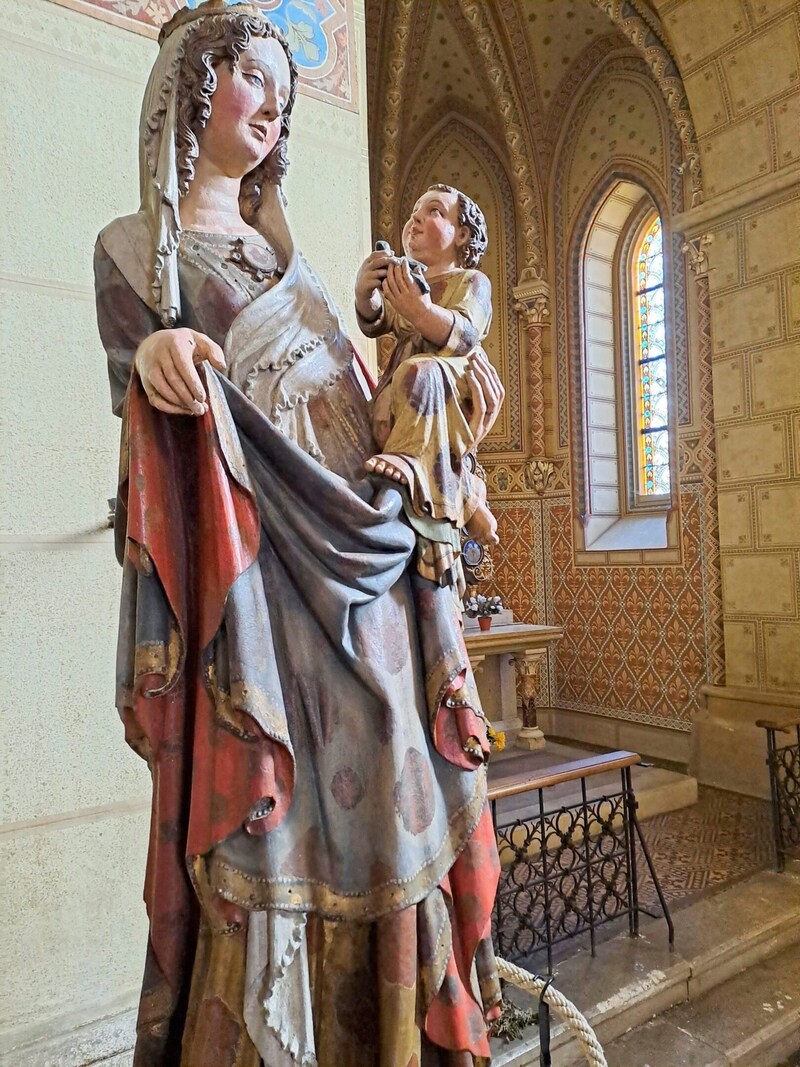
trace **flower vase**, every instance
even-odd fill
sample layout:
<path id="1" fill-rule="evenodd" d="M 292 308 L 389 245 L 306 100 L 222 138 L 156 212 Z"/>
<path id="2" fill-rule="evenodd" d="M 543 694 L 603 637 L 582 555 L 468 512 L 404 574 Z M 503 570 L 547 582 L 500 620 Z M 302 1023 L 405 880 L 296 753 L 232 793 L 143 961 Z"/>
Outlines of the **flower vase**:
<path id="1" fill-rule="evenodd" d="M 479 627 L 481 631 L 487 631 L 491 628 L 492 620 L 492 616 L 479 616 L 478 621 Z"/>

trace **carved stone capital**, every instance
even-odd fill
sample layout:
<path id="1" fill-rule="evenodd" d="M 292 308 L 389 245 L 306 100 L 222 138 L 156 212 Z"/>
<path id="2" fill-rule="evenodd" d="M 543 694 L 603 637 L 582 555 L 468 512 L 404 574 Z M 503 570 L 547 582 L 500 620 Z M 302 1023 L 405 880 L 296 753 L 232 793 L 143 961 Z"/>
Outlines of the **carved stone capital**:
<path id="1" fill-rule="evenodd" d="M 687 258 L 689 267 L 698 278 L 707 276 L 709 268 L 708 263 L 708 256 L 705 250 L 714 240 L 713 234 L 706 233 L 688 240 L 682 245 L 681 251 Z"/>
<path id="2" fill-rule="evenodd" d="M 470 662 L 474 676 L 476 677 L 482 670 L 486 657 L 482 655 L 470 654 Z"/>
<path id="3" fill-rule="evenodd" d="M 550 292 L 547 282 L 538 277 L 534 276 L 530 268 L 526 268 L 522 273 L 519 284 L 511 289 L 515 301 L 514 310 L 524 318 L 526 326 L 543 326 L 548 325 Z"/>
<path id="4" fill-rule="evenodd" d="M 555 475 L 555 466 L 553 462 L 545 458 L 533 458 L 525 463 L 524 472 L 524 478 L 526 487 L 540 495 L 544 494 L 551 485 Z"/>
<path id="5" fill-rule="evenodd" d="M 522 653 L 511 657 L 520 685 L 522 725 L 517 741 L 517 747 L 536 749 L 544 747 L 545 738 L 537 722 L 535 698 L 538 691 L 541 665 L 547 653 L 545 649 L 529 649 Z"/>
<path id="6" fill-rule="evenodd" d="M 539 684 L 540 667 L 543 659 L 546 655 L 546 649 L 534 649 L 511 657 L 511 662 L 514 666 L 518 677 L 520 681 L 521 691 L 524 698 L 531 699 L 535 697 Z"/>

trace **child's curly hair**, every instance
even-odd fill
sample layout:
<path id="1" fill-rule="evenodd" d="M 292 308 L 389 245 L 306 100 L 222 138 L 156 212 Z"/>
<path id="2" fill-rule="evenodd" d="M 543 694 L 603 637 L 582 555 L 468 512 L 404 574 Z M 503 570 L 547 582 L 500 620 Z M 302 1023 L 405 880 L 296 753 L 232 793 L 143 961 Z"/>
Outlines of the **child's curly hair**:
<path id="1" fill-rule="evenodd" d="M 429 187 L 428 191 L 443 191 L 456 195 L 459 209 L 458 224 L 467 228 L 470 234 L 468 242 L 459 250 L 462 266 L 471 269 L 477 267 L 488 245 L 488 237 L 486 221 L 482 211 L 474 201 L 459 190 L 449 185 L 438 183 Z"/>

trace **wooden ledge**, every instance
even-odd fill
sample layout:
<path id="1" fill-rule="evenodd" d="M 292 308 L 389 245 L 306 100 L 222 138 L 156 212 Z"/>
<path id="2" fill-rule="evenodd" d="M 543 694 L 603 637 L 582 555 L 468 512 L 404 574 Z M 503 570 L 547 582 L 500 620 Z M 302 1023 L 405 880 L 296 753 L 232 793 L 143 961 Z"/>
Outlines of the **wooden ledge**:
<path id="1" fill-rule="evenodd" d="M 639 754 L 627 751 L 615 751 L 557 765 L 537 775 L 523 772 L 489 784 L 488 797 L 491 802 L 527 791 L 541 789 L 571 781 L 635 765 L 642 761 Z"/>
<path id="2" fill-rule="evenodd" d="M 783 732 L 788 732 L 800 726 L 800 717 L 795 718 L 779 722 L 771 720 L 766 720 L 760 719 L 755 722 L 755 725 L 760 728 L 773 730 Z"/>
<path id="3" fill-rule="evenodd" d="M 506 653 L 511 654 L 545 647 L 563 636 L 563 629 L 555 626 L 515 623 L 510 625 L 499 625 L 486 631 L 474 630 L 464 631 L 464 638 L 467 649 L 470 654 L 487 656 Z"/>
<path id="4" fill-rule="evenodd" d="M 703 684 L 700 688 L 700 693 L 706 698 L 712 698 L 770 706 L 783 707 L 787 709 L 800 708 L 800 694 L 789 692 L 784 693 L 740 687 L 722 686 Z"/>

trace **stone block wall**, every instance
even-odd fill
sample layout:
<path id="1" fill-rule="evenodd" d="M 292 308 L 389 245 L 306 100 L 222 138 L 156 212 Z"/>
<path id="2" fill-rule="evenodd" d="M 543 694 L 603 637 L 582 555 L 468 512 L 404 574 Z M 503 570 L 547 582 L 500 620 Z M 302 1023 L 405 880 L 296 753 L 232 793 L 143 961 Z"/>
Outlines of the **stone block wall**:
<path id="1" fill-rule="evenodd" d="M 96 232 L 112 218 L 138 208 L 137 130 L 141 98 L 156 46 L 152 38 L 129 30 L 124 19 L 100 20 L 86 12 L 114 13 L 131 4 L 56 4 L 45 0 L 2 5 L 0 52 L 4 122 L 0 152 L 4 165 L 3 260 L 0 270 L 1 345 L 4 379 L 0 399 L 2 433 L 0 563 L 2 573 L 0 730 L 4 763 L 0 842 L 4 914 L 0 987 L 0 1060 L 13 1066 L 60 1061 L 76 1027 L 91 1025 L 84 1044 L 87 1063 L 112 1047 L 138 999 L 147 933 L 142 891 L 149 819 L 149 777 L 145 765 L 126 747 L 114 704 L 114 670 L 119 574 L 107 521 L 107 499 L 115 494 L 119 422 L 110 412 L 105 360 L 94 321 L 92 255 Z M 329 285 L 355 335 L 351 288 L 356 268 L 370 246 L 369 199 L 363 78 L 363 7 L 357 2 L 348 9 L 350 100 L 302 91 L 295 109 L 287 190 L 297 242 Z M 146 5 L 155 20 L 176 5 L 167 0 Z M 328 81 L 344 84 L 340 69 Z"/>

